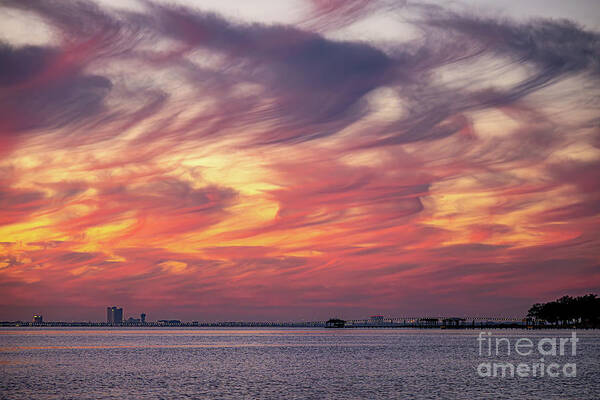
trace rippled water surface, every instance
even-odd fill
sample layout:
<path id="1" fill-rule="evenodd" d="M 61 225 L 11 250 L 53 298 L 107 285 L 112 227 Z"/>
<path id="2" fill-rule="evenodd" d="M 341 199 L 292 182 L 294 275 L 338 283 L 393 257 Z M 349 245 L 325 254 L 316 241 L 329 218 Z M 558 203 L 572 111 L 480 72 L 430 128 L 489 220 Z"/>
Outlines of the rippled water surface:
<path id="1" fill-rule="evenodd" d="M 492 398 L 525 399 L 600 399 L 600 331 L 577 331 L 577 354 L 571 355 L 571 345 L 567 342 L 564 355 L 546 356 L 543 363 L 576 364 L 576 377 L 480 377 L 476 369 L 480 363 L 499 361 L 516 364 L 540 362 L 538 350 L 527 356 L 508 355 L 501 345 L 499 356 L 487 356 L 487 342 L 482 342 L 481 356 L 477 330 L 343 329 L 153 329 L 35 328 L 1 328 L 0 333 L 0 397 L 8 399 L 112 399 L 197 398 L 218 399 L 259 398 L 282 399 L 306 398 L 365 399 L 410 398 L 427 399 L 443 398 L 486 399 Z M 492 330 L 492 338 L 506 337 L 513 344 L 521 337 L 530 338 L 535 344 L 542 338 L 570 337 L 571 331 Z"/>

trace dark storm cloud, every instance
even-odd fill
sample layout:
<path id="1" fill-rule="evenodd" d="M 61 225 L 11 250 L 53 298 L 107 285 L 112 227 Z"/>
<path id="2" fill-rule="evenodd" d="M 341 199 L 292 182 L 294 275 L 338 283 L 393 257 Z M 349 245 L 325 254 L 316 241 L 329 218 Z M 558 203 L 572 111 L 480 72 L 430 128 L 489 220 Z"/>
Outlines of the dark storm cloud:
<path id="1" fill-rule="evenodd" d="M 263 138 L 264 143 L 308 140 L 331 134 L 362 116 L 364 112 L 356 103 L 369 91 L 394 79 L 394 62 L 380 50 L 364 43 L 342 42 L 331 41 L 316 34 L 285 26 L 235 25 L 216 15 L 190 11 L 190 9 L 154 6 L 152 10 L 157 22 L 152 21 L 147 24 L 157 23 L 164 35 L 174 37 L 190 45 L 224 52 L 228 57 L 228 68 L 238 68 L 243 71 L 242 78 L 264 84 L 275 99 L 270 108 L 255 114 L 256 118 L 276 119 L 285 132 L 277 131 L 266 132 Z"/>
<path id="2" fill-rule="evenodd" d="M 441 8 L 431 6 L 417 25 L 422 31 L 426 39 L 420 44 L 401 45 L 393 49 L 394 58 L 397 64 L 401 60 L 400 68 L 410 79 L 398 83 L 399 90 L 407 102 L 411 114 L 383 130 L 384 138 L 373 139 L 370 146 L 381 146 L 444 138 L 469 128 L 469 121 L 462 113 L 492 107 L 509 105 L 565 77 L 577 74 L 589 74 L 597 79 L 600 69 L 600 35 L 583 29 L 570 21 L 536 20 L 523 23 L 451 13 Z M 437 67 L 470 61 L 475 62 L 485 55 L 507 57 L 513 68 L 524 65 L 528 70 L 528 76 L 507 88 L 475 88 L 468 82 L 450 87 L 433 83 L 431 73 Z"/>
<path id="3" fill-rule="evenodd" d="M 532 90 L 549 83 L 563 74 L 571 74 L 585 71 L 595 75 L 600 74 L 600 37 L 598 33 L 586 31 L 573 22 L 566 20 L 535 20 L 522 24 L 518 24 L 511 21 L 502 21 L 486 18 L 471 18 L 458 15 L 454 15 L 446 19 L 435 19 L 430 23 L 445 30 L 450 29 L 464 35 L 464 39 L 475 40 L 488 47 L 491 52 L 508 55 L 516 63 L 531 63 L 538 68 L 537 72 L 514 88 L 511 96 L 521 96 Z"/>
<path id="4" fill-rule="evenodd" d="M 367 43 L 336 41 L 290 26 L 233 23 L 219 16 L 187 8 L 146 3 L 147 13 L 122 12 L 117 15 L 107 13 L 88 2 L 9 2 L 5 5 L 36 12 L 61 30 L 63 36 L 89 40 L 89 47 L 79 59 L 84 66 L 100 60 L 137 59 L 150 67 L 171 66 L 187 71 L 191 84 L 198 87 L 200 97 L 211 96 L 219 103 L 218 111 L 199 116 L 177 132 L 166 129 L 144 135 L 144 140 L 150 140 L 158 134 L 165 136 L 195 134 L 198 138 L 221 133 L 232 127 L 266 123 L 254 144 L 307 141 L 334 134 L 362 117 L 369 111 L 363 97 L 373 90 L 383 86 L 394 87 L 406 102 L 408 113 L 400 120 L 379 128 L 372 126 L 359 147 L 384 146 L 445 138 L 469 130 L 471 126 L 465 112 L 514 102 L 566 75 L 587 72 L 597 75 L 599 70 L 598 34 L 585 31 L 569 21 L 538 20 L 520 24 L 453 13 L 440 8 L 405 5 L 400 9 L 418 9 L 422 18 L 414 22 L 424 35 L 424 42 L 400 44 L 386 53 Z M 17 129 L 64 125 L 103 111 L 103 100 L 112 86 L 107 78 L 77 73 L 42 87 L 37 95 L 23 94 L 17 114 L 39 108 L 28 118 L 20 117 L 14 124 Z M 530 76 L 506 89 L 458 87 L 449 88 L 431 81 L 434 68 L 486 55 L 507 56 L 516 65 L 524 65 L 533 70 Z M 125 116 L 113 109 L 102 121 L 125 119 L 128 128 L 155 113 L 164 106 L 169 96 L 164 92 L 157 104 L 156 91 L 148 86 L 137 93 L 140 111 Z M 48 50 L 27 48 L 10 55 L 7 69 L 22 80 L 38 67 L 31 66 L 33 59 L 46 60 L 50 56 Z M 206 70 L 185 58 L 196 49 L 207 49 L 225 56 L 220 71 Z M 266 91 L 259 96 L 250 95 L 240 99 L 231 95 L 232 88 L 240 81 L 260 83 Z M 178 40 L 167 52 L 139 50 L 136 45 L 155 43 L 160 37 Z M 28 64 L 24 71 L 16 73 L 13 65 Z"/>
<path id="5" fill-rule="evenodd" d="M 76 146 L 110 138 L 120 134 L 130 127 L 139 123 L 157 111 L 167 98 L 160 90 L 151 87 L 137 88 L 136 93 L 120 85 L 118 93 L 113 93 L 114 84 L 108 77 L 88 71 L 97 66 L 127 57 L 143 36 L 138 25 L 129 23 L 114 15 L 109 15 L 97 5 L 89 1 L 30 1 L 24 2 L 7 0 L 0 3 L 0 6 L 11 7 L 38 14 L 55 32 L 53 43 L 47 47 L 31 46 L 16 48 L 6 44 L 0 44 L 0 65 L 4 74 L 0 84 L 0 104 L 6 116 L 0 125 L 0 135 L 15 136 L 28 130 L 46 134 L 49 130 L 67 127 L 76 138 L 70 142 L 57 141 L 57 146 Z M 127 110 L 107 106 L 106 99 L 110 93 L 117 99 L 119 104 L 127 103 Z"/>
<path id="6" fill-rule="evenodd" d="M 6 5 L 36 12 L 51 24 L 59 28 L 64 38 L 86 40 L 85 49 L 78 49 L 78 68 L 102 60 L 140 58 L 151 65 L 157 62 L 155 57 L 147 52 L 135 50 L 135 43 L 152 42 L 158 37 L 172 37 L 191 47 L 183 55 L 196 48 L 206 48 L 226 53 L 228 59 L 226 69 L 237 73 L 236 84 L 240 79 L 265 85 L 270 102 L 269 106 L 256 109 L 254 100 L 246 97 L 241 103 L 230 97 L 221 101 L 224 109 L 236 114 L 238 121 L 271 121 L 273 127 L 263 133 L 260 143 L 272 143 L 284 141 L 303 141 L 329 135 L 361 117 L 365 111 L 357 102 L 371 90 L 390 80 L 393 75 L 393 61 L 382 52 L 366 44 L 328 40 L 319 35 L 284 26 L 235 25 L 220 17 L 188 9 L 154 5 L 150 4 L 150 14 L 124 13 L 118 17 L 107 14 L 91 3 L 83 2 L 5 2 Z M 20 117 L 15 124 L 18 130 L 42 127 L 57 127 L 99 112 L 103 98 L 111 86 L 110 80 L 97 76 L 80 76 L 77 69 L 74 76 L 64 76 L 62 81 L 54 80 L 50 86 L 37 88 L 39 96 L 29 97 L 29 93 L 20 93 L 23 111 L 29 109 L 32 118 Z M 180 58 L 176 57 L 165 62 L 189 70 L 192 78 L 201 79 L 191 83 L 205 89 L 212 89 L 222 97 L 227 97 L 230 79 L 217 72 L 203 70 Z M 36 61 L 52 59 L 53 49 L 18 49 L 12 58 L 21 58 L 10 65 L 25 63 L 43 74 L 43 68 L 30 66 Z M 209 119 L 217 130 L 231 125 L 225 115 L 212 115 L 197 121 L 202 123 Z M 48 108 L 45 104 L 54 99 L 60 100 L 55 108 Z M 130 115 L 132 121 L 141 121 L 140 116 Z M 46 106 L 38 112 L 32 111 L 41 105 Z M 119 115 L 110 114 L 108 119 L 113 119 Z M 65 48 L 65 55 L 72 49 Z M 215 124 L 215 118 L 223 122 Z"/>
<path id="7" fill-rule="evenodd" d="M 47 48 L 36 46 L 28 46 L 20 48 L 15 48 L 5 43 L 0 43 L 0 87 L 10 86 L 19 84 L 26 80 L 31 78 L 37 74 L 42 70 L 44 65 L 50 61 L 55 53 Z"/>
<path id="8" fill-rule="evenodd" d="M 4 112 L 3 134 L 15 134 L 27 130 L 60 128 L 70 124 L 77 124 L 102 111 L 104 99 L 112 87 L 110 80 L 101 76 L 84 74 L 79 70 L 49 72 L 49 70 L 60 66 L 61 51 L 52 48 L 32 47 L 14 48 L 6 44 L 0 43 L 0 107 Z"/>

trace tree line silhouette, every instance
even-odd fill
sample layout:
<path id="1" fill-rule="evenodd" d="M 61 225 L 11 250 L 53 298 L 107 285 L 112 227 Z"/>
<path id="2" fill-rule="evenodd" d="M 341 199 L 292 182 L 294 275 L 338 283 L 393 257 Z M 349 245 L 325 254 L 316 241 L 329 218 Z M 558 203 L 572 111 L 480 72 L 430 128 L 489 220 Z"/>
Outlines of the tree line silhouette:
<path id="1" fill-rule="evenodd" d="M 536 303 L 528 310 L 528 317 L 538 321 L 545 321 L 557 325 L 588 327 L 600 327 L 600 299 L 594 293 L 578 297 L 564 296 L 554 301 L 543 303 Z"/>

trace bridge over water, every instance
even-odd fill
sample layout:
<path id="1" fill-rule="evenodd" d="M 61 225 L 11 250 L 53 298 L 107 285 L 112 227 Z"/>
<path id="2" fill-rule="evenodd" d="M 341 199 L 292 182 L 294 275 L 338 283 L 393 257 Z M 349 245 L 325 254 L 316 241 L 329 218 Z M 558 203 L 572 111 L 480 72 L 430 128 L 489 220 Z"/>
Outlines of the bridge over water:
<path id="1" fill-rule="evenodd" d="M 484 316 L 465 316 L 461 317 L 451 316 L 406 316 L 385 318 L 381 316 L 376 316 L 368 319 L 351 319 L 345 321 L 345 327 L 462 327 L 475 326 L 498 325 L 506 324 L 509 325 L 526 325 L 527 321 L 522 317 Z"/>

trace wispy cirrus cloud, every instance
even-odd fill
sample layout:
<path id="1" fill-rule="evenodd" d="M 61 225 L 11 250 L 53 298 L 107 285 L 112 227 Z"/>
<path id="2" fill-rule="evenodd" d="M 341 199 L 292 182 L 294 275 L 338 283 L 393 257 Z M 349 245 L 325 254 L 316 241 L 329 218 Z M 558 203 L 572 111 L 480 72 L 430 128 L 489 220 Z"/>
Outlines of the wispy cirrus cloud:
<path id="1" fill-rule="evenodd" d="M 308 2 L 294 25 L 247 23 L 191 7 L 141 1 L 136 9 L 119 11 L 88 1 L 3 1 L 0 6 L 42 19 L 52 32 L 45 45 L 19 46 L 5 39 L 0 46 L 0 154 L 0 242 L 0 284 L 8 291 L 2 307 L 18 304 L 28 309 L 45 309 L 61 293 L 64 310 L 85 312 L 118 301 L 131 309 L 195 319 L 200 305 L 210 305 L 210 318 L 323 318 L 332 313 L 414 313 L 522 312 L 529 303 L 567 291 L 585 292 L 600 288 L 597 252 L 599 139 L 596 99 L 599 87 L 599 34 L 565 20 L 537 19 L 519 22 L 428 4 L 373 2 Z M 347 27 L 391 16 L 417 34 L 387 41 L 343 39 Z"/>

